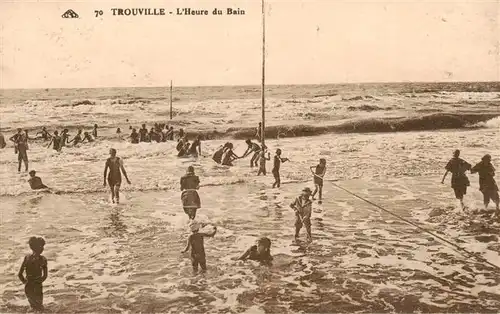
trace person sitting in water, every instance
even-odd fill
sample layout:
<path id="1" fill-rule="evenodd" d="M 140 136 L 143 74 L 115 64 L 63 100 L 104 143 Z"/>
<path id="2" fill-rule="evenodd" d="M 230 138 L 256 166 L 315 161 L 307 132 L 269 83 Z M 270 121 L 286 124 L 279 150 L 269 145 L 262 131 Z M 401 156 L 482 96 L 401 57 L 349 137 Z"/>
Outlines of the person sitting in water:
<path id="1" fill-rule="evenodd" d="M 233 147 L 232 143 L 229 144 L 231 144 L 226 151 L 222 159 L 222 165 L 229 166 L 233 166 L 232 162 L 237 159 L 241 158 L 242 157 L 238 157 L 233 151 Z"/>
<path id="2" fill-rule="evenodd" d="M 227 149 L 232 145 L 231 143 L 227 142 L 222 147 L 221 145 L 215 153 L 214 153 L 212 158 L 217 164 L 221 164 L 222 160 L 222 158 Z"/>
<path id="3" fill-rule="evenodd" d="M 196 139 L 194 140 L 189 149 L 188 154 L 189 155 L 196 157 L 198 157 L 198 155 L 201 155 L 201 136 L 198 135 Z"/>
<path id="4" fill-rule="evenodd" d="M 84 137 L 82 141 L 80 142 L 83 143 L 86 141 L 89 143 L 93 142 L 94 140 L 91 135 L 87 132 L 84 132 Z"/>
<path id="5" fill-rule="evenodd" d="M 49 140 L 51 137 L 51 136 L 47 130 L 46 131 L 46 127 L 43 127 L 41 131 L 37 133 L 36 134 L 37 138 L 40 133 L 40 137 L 38 138 L 42 138 L 45 141 Z"/>
<path id="6" fill-rule="evenodd" d="M 82 129 L 78 130 L 77 135 L 74 137 L 75 138 L 68 143 L 73 143 L 73 146 L 75 146 L 81 143 L 82 143 L 82 130 L 80 130 Z"/>
<path id="7" fill-rule="evenodd" d="M 138 144 L 140 140 L 140 136 L 136 129 L 134 128 L 133 127 L 132 132 L 130 136 L 131 143 L 136 144 Z"/>
<path id="8" fill-rule="evenodd" d="M 55 132 L 54 130 L 54 134 L 51 138 L 51 140 L 49 143 L 47 147 L 48 149 L 53 143 L 53 148 L 54 150 L 59 152 L 60 150 L 60 145 L 61 139 L 59 135 L 57 129 Z"/>
<path id="9" fill-rule="evenodd" d="M 499 205 L 500 201 L 498 192 L 499 190 L 498 186 L 494 178 L 495 174 L 495 169 L 491 162 L 491 155 L 487 154 L 481 158 L 483 159 L 471 169 L 471 174 L 478 173 L 479 175 L 479 188 L 483 195 L 483 201 L 486 211 L 491 199 L 496 205 L 496 216 L 500 217 L 500 210 Z"/>
<path id="10" fill-rule="evenodd" d="M 270 252 L 271 244 L 271 240 L 266 237 L 262 237 L 257 241 L 257 245 L 251 246 L 242 256 L 237 259 L 240 260 L 251 260 L 258 261 L 262 264 L 270 265 L 273 259 Z"/>
<path id="11" fill-rule="evenodd" d="M 465 210 L 465 205 L 463 201 L 464 195 L 466 195 L 467 187 L 470 186 L 470 182 L 465 173 L 467 171 L 471 169 L 471 165 L 467 162 L 460 158 L 460 150 L 455 150 L 453 157 L 447 164 L 445 168 L 446 170 L 441 182 L 443 185 L 448 172 L 452 172 L 451 185 L 455 194 L 456 198 L 460 200 L 462 210 Z"/>
<path id="12" fill-rule="evenodd" d="M 181 199 L 183 206 L 184 211 L 190 219 L 195 219 L 197 210 L 201 207 L 201 201 L 199 195 L 197 191 L 199 188 L 200 182 L 199 177 L 195 175 L 194 168 L 193 166 L 189 166 L 187 170 L 186 175 L 182 176 L 180 180 L 180 188 L 182 192 L 181 195 Z"/>
<path id="13" fill-rule="evenodd" d="M 206 258 L 204 246 L 204 237 L 213 237 L 216 233 L 217 229 L 214 225 L 214 229 L 212 233 L 200 233 L 199 230 L 201 228 L 201 224 L 197 222 L 192 221 L 189 226 L 191 230 L 192 234 L 188 237 L 186 248 L 180 253 L 186 253 L 191 247 L 191 257 L 193 272 L 198 272 L 198 267 L 199 265 L 204 273 L 207 270 L 206 265 Z"/>
<path id="14" fill-rule="evenodd" d="M 245 152 L 241 158 L 244 158 L 252 153 L 253 153 L 253 155 L 251 159 L 250 164 L 251 167 L 258 166 L 258 158 L 260 154 L 261 149 L 259 145 L 255 143 L 254 143 L 249 139 L 248 139 L 245 141 L 248 146 L 247 150 Z"/>
<path id="15" fill-rule="evenodd" d="M 48 187 L 42 183 L 42 181 L 40 177 L 36 176 L 36 171 L 34 170 L 32 170 L 29 172 L 30 178 L 28 181 L 29 184 L 32 190 L 47 189 L 48 189 Z"/>

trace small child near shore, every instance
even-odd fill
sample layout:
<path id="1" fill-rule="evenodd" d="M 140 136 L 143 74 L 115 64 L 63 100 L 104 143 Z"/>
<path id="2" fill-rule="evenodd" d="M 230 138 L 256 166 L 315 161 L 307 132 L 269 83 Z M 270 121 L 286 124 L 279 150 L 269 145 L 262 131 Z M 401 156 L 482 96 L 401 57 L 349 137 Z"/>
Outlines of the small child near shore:
<path id="1" fill-rule="evenodd" d="M 257 175 L 258 176 L 262 173 L 265 177 L 267 173 L 266 168 L 266 161 L 269 161 L 270 159 L 270 153 L 268 152 L 266 158 L 266 146 L 262 145 L 262 146 L 259 158 L 259 169 Z"/>
<path id="2" fill-rule="evenodd" d="M 40 237 L 31 237 L 28 243 L 33 253 L 25 257 L 18 274 L 19 278 L 25 286 L 25 293 L 32 309 L 37 312 L 44 310 L 43 303 L 43 288 L 42 284 L 46 279 L 48 274 L 47 261 L 45 257 L 40 254 L 44 251 L 45 240 Z M 26 272 L 26 279 L 24 276 L 24 272 Z"/>
<path id="3" fill-rule="evenodd" d="M 319 193 L 319 199 L 318 203 L 321 204 L 322 202 L 323 182 L 326 171 L 326 161 L 324 158 L 320 158 L 318 166 L 313 166 L 310 168 L 313 175 L 315 187 L 314 193 L 313 191 L 312 195 L 312 199 L 315 200 L 316 193 L 320 192 Z"/>
<path id="4" fill-rule="evenodd" d="M 262 264 L 267 265 L 271 265 L 273 259 L 270 252 L 271 243 L 270 239 L 266 237 L 262 237 L 257 241 L 257 245 L 253 245 L 237 260 L 253 260 L 258 261 Z"/>
<path id="5" fill-rule="evenodd" d="M 189 237 L 187 241 L 187 245 L 185 249 L 180 253 L 184 253 L 191 249 L 191 258 L 193 270 L 194 274 L 198 272 L 198 266 L 201 266 L 202 272 L 206 272 L 206 259 L 204 245 L 204 237 L 213 237 L 216 233 L 217 229 L 214 225 L 214 229 L 212 233 L 200 233 L 199 230 L 201 228 L 201 224 L 195 221 L 192 221 L 189 226 L 192 233 Z"/>

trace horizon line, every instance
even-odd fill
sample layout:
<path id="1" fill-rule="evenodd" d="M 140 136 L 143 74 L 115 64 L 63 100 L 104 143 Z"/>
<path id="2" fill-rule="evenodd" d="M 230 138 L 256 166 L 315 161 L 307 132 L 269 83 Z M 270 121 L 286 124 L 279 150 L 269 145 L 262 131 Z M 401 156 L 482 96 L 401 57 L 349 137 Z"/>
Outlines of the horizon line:
<path id="1" fill-rule="evenodd" d="M 438 84 L 453 84 L 476 83 L 500 83 L 500 80 L 485 80 L 483 81 L 391 81 L 369 82 L 356 82 L 334 83 L 310 83 L 288 84 L 266 84 L 265 87 L 288 86 L 309 86 L 332 85 L 365 85 L 388 84 L 427 84 L 431 83 Z M 44 87 L 24 88 L 20 87 L 10 88 L 6 88 L 0 87 L 0 90 L 29 90 L 72 89 L 96 89 L 119 88 L 129 89 L 138 88 L 170 88 L 170 85 L 159 85 L 155 86 L 108 86 L 86 87 Z M 261 84 L 227 85 L 176 85 L 172 84 L 172 87 L 190 88 L 203 87 L 257 87 L 261 88 Z"/>

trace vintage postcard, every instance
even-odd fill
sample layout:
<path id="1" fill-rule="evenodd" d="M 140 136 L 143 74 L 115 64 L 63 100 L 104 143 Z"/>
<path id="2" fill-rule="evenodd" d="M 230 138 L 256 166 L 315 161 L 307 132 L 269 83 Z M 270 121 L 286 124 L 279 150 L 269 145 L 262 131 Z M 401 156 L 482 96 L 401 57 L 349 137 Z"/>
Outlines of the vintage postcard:
<path id="1" fill-rule="evenodd" d="M 500 168 L 500 8 L 499 0 L 363 0 L 307 0 L 47 1 L 0 1 L 0 313 L 96 313 L 498 313 L 500 309 L 500 217 L 498 184 Z"/>

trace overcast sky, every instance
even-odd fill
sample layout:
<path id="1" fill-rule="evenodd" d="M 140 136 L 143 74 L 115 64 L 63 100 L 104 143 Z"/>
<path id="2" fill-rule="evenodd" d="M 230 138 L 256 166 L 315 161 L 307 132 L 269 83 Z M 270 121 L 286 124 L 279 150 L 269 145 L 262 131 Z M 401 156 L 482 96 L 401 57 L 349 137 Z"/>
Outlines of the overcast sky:
<path id="1" fill-rule="evenodd" d="M 172 78 L 175 85 L 236 85 L 261 84 L 261 25 L 260 4 L 258 0 L 246 1 L 138 1 L 104 2 L 100 1 L 58 2 L 42 0 L 35 2 L 22 1 L 8 2 L 0 2 L 1 71 L 0 84 L 3 88 L 106 87 L 119 86 L 167 86 Z M 267 0 L 267 83 L 272 84 L 302 84 L 407 81 L 489 81 L 500 80 L 500 2 L 496 0 L 484 1 L 413 1 Z M 247 11 L 245 16 L 159 16 L 137 17 L 111 16 L 112 7 L 119 8 L 165 8 L 167 12 L 186 7 L 196 9 L 239 8 Z M 64 19 L 60 17 L 69 8 L 79 14 L 80 19 Z M 94 17 L 94 10 L 103 10 L 104 15 L 98 18 Z"/>

